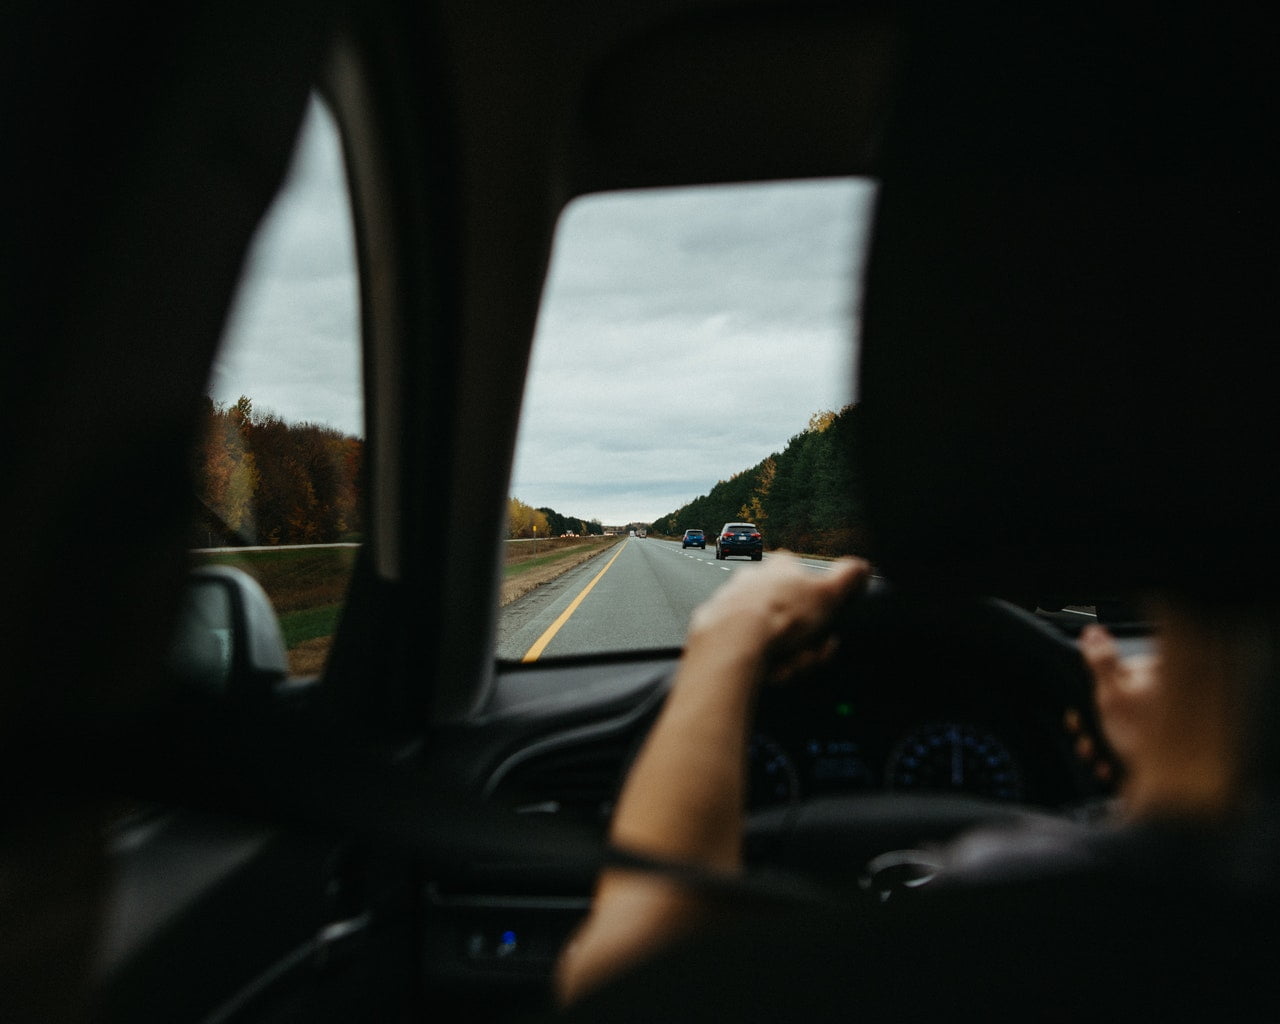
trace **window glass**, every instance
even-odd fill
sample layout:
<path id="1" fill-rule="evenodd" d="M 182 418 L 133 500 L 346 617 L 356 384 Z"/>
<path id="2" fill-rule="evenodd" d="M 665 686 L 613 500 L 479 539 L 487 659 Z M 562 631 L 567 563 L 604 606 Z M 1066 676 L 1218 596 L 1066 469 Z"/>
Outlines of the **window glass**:
<path id="1" fill-rule="evenodd" d="M 286 183 L 254 239 L 209 384 L 207 437 L 197 456 L 197 515 L 191 532 L 194 563 L 233 563 L 259 579 L 279 614 L 293 675 L 315 674 L 323 667 L 364 528 L 361 489 L 365 434 L 361 378 L 358 285 L 350 207 L 338 129 L 326 106 L 312 98 Z"/>
<path id="2" fill-rule="evenodd" d="M 862 267 L 876 186 L 867 180 L 841 179 L 615 193 L 581 198 L 567 209 L 559 226 L 534 344 L 513 473 L 497 655 L 508 660 L 679 646 L 692 609 L 735 572 L 754 570 L 755 556 L 745 543 L 725 555 L 712 542 L 725 522 L 753 522 L 763 535 L 764 557 L 781 546 L 805 554 L 819 572 L 832 556 L 859 550 L 862 538 L 853 473 L 846 456 L 857 418 L 853 375 Z M 708 531 L 706 550 L 680 543 L 688 529 Z"/>

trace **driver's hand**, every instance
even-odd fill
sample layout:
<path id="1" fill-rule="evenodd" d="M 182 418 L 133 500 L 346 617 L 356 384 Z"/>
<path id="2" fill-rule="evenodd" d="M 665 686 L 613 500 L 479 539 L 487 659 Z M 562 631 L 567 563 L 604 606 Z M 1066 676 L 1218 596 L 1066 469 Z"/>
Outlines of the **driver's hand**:
<path id="1" fill-rule="evenodd" d="M 695 610 L 689 625 L 688 647 L 695 650 L 704 639 L 722 644 L 726 633 L 744 656 L 757 659 L 765 681 L 779 682 L 828 658 L 836 646 L 831 624 L 838 609 L 870 578 L 870 565 L 863 559 L 847 558 L 830 563 L 830 568 L 817 569 L 805 566 L 789 552 L 775 552 L 756 571 L 734 572 L 732 579 Z"/>
<path id="2" fill-rule="evenodd" d="M 683 654 L 661 712 L 633 764 L 618 799 L 610 829 L 610 841 L 619 848 L 706 870 L 729 873 L 741 870 L 748 728 L 755 689 L 761 682 L 784 679 L 830 655 L 834 645 L 833 622 L 837 610 L 871 574 L 867 562 L 855 559 L 843 560 L 821 570 L 806 567 L 794 556 L 772 553 L 758 569 L 741 570 L 694 612 Z M 640 956 L 648 954 L 703 919 L 709 911 L 700 892 L 660 876 L 621 869 L 602 871 L 590 914 L 562 954 L 556 969 L 556 988 L 560 1001 L 569 1003 Z"/>
<path id="3" fill-rule="evenodd" d="M 1089 625 L 1081 635 L 1080 648 L 1095 680 L 1095 698 L 1104 736 L 1123 766 L 1122 811 L 1129 817 L 1216 815 L 1227 809 L 1236 786 L 1236 761 L 1240 745 L 1232 689 L 1224 675 L 1228 668 L 1226 653 L 1213 643 L 1194 618 L 1177 619 L 1167 610 L 1157 632 L 1159 654 L 1122 657 L 1115 641 L 1102 625 Z"/>
<path id="4" fill-rule="evenodd" d="M 1143 758 L 1145 745 L 1157 731 L 1155 727 L 1163 711 L 1158 655 L 1152 654 L 1122 656 L 1114 639 L 1104 626 L 1091 624 L 1082 632 L 1080 646 L 1082 654 L 1094 678 L 1095 699 L 1104 737 L 1119 760 L 1125 765 Z"/>

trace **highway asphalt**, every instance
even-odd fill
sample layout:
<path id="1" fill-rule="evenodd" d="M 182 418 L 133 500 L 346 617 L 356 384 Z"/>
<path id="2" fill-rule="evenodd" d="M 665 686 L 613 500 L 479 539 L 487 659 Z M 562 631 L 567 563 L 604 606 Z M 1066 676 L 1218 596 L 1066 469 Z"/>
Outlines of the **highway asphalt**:
<path id="1" fill-rule="evenodd" d="M 498 631 L 497 655 L 500 659 L 517 661 L 577 654 L 680 647 L 683 643 L 687 624 L 693 609 L 736 572 L 756 572 L 764 564 L 742 556 L 716 561 L 714 547 L 682 549 L 679 542 L 645 538 L 628 538 L 623 544 L 566 573 L 502 609 Z M 830 562 L 805 560 L 814 571 L 830 571 Z"/>

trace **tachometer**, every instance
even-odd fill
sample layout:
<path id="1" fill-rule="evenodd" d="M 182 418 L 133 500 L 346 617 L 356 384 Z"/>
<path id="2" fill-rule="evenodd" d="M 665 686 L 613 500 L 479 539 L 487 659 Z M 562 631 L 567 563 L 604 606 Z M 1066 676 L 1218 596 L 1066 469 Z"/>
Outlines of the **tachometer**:
<path id="1" fill-rule="evenodd" d="M 886 766 L 886 786 L 895 790 L 961 792 L 998 799 L 1014 801 L 1022 799 L 1024 793 L 1023 774 L 1014 756 L 1003 742 L 986 730 L 970 724 L 951 722 L 936 722 L 921 726 L 902 739 L 891 752 Z"/>

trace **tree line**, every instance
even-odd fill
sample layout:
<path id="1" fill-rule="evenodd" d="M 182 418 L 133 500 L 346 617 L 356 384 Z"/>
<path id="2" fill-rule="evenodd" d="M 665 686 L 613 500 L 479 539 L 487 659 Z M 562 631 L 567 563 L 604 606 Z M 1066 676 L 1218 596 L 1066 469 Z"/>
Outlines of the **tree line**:
<path id="1" fill-rule="evenodd" d="M 195 470 L 197 509 L 192 540 L 195 547 L 227 545 L 325 543 L 358 539 L 363 532 L 362 495 L 364 468 L 364 441 L 331 427 L 312 423 L 289 424 L 273 413 L 257 413 L 250 398 L 242 395 L 230 408 L 207 398 L 205 440 L 196 454 Z"/>
<path id="2" fill-rule="evenodd" d="M 594 518 L 589 520 L 563 515 L 548 507 L 533 508 L 517 498 L 511 497 L 508 503 L 508 537 L 513 539 L 551 536 L 558 537 L 568 533 L 584 536 L 603 534 L 603 527 L 599 519 Z"/>
<path id="3" fill-rule="evenodd" d="M 242 395 L 231 407 L 206 399 L 204 443 L 196 454 L 197 511 L 191 546 L 320 543 L 357 539 L 361 536 L 364 441 L 327 426 L 311 423 L 289 424 L 273 413 L 255 412 L 251 398 Z M 833 555 L 866 553 L 866 535 L 853 457 L 858 407 L 850 405 L 837 412 L 819 411 L 785 447 L 651 524 L 653 532 L 677 537 L 687 529 L 698 528 L 713 534 L 725 521 L 750 521 L 759 526 L 769 547 Z M 564 515 L 548 507 L 534 508 L 514 497 L 509 499 L 508 537 L 577 535 L 603 534 L 601 520 Z"/>
<path id="4" fill-rule="evenodd" d="M 853 453 L 858 419 L 857 405 L 848 405 L 837 412 L 826 410 L 814 413 L 803 431 L 793 436 L 782 451 L 773 453 L 754 466 L 717 483 L 710 491 L 652 523 L 654 532 L 669 536 L 681 536 L 688 529 L 704 529 L 710 541 L 725 522 L 747 521 L 759 526 L 768 548 L 786 548 L 807 553 L 830 555 L 865 554 L 869 546 Z"/>

